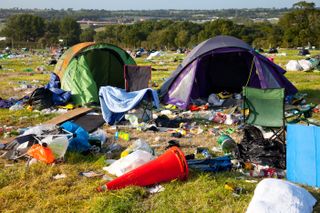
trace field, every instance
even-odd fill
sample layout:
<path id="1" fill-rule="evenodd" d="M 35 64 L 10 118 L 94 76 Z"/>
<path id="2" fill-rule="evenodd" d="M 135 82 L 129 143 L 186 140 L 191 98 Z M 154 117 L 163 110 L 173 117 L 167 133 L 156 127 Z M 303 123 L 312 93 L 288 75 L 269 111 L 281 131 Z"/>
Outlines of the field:
<path id="1" fill-rule="evenodd" d="M 145 188 L 131 187 L 119 191 L 100 193 L 95 192 L 96 187 L 104 183 L 100 178 L 92 179 L 79 176 L 80 171 L 100 171 L 105 165 L 106 156 L 84 156 L 76 154 L 67 154 L 65 163 L 48 166 L 40 163 L 27 168 L 24 162 L 20 162 L 13 165 L 9 162 L 0 161 L 0 212 L 7 212 L 245 212 L 253 194 L 256 184 L 245 182 L 240 173 L 230 172 L 211 174 L 191 171 L 188 180 L 183 182 L 177 181 L 163 184 L 165 191 L 155 194 L 149 194 Z M 34 89 L 23 90 L 21 85 L 26 84 L 36 86 L 44 85 L 49 79 L 49 72 L 53 70 L 52 66 L 45 65 L 49 57 L 44 51 L 37 55 L 30 55 L 26 53 L 26 57 L 14 59 L 0 59 L 1 66 L 0 73 L 0 97 L 5 99 L 13 96 L 21 97 Z M 38 124 L 55 116 L 54 114 L 45 115 L 38 112 L 0 110 L 0 126 L 26 127 Z M 307 101 L 320 105 L 320 74 L 315 72 L 305 73 L 295 73 L 286 73 L 286 77 L 303 93 L 308 93 Z M 155 70 L 152 74 L 152 81 L 160 85 L 178 65 L 185 56 L 181 54 L 168 53 L 149 63 L 142 58 L 135 59 L 138 64 L 151 65 Z M 188 154 L 192 153 L 198 145 L 215 146 L 215 138 L 207 134 L 197 138 L 186 139 L 182 141 L 183 151 Z M 275 56 L 275 62 L 283 66 L 291 59 L 304 58 L 296 55 L 298 50 L 284 50 L 280 52 L 286 52 L 288 56 Z M 245 189 L 239 197 L 235 196 L 229 191 L 224 189 L 225 182 L 231 182 Z M 143 138 L 152 144 L 154 138 L 159 134 L 155 133 L 144 134 L 137 131 L 131 131 L 132 136 Z M 307 188 L 316 198 L 320 200 L 320 191 L 315 189 Z M 62 173 L 67 174 L 66 178 L 54 181 L 53 176 Z M 164 132 L 159 135 L 164 139 L 170 138 Z M 314 211 L 320 212 L 320 204 L 318 204 Z M 158 153 L 163 152 L 164 148 L 156 148 Z M 112 133 L 108 131 L 108 135 L 112 141 Z M 313 51 L 312 54 L 320 54 L 320 51 Z M 320 119 L 319 112 L 314 118 Z M 120 142 L 123 147 L 129 144 Z"/>

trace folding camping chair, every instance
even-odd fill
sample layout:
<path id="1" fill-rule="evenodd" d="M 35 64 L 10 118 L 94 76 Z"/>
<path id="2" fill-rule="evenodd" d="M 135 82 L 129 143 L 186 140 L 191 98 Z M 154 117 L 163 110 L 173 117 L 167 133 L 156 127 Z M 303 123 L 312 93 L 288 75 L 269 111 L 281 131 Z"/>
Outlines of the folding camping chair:
<path id="1" fill-rule="evenodd" d="M 127 92 L 136 91 L 147 88 L 151 87 L 151 66 L 144 66 L 128 65 L 124 65 L 125 88 Z M 152 107 L 153 107 L 151 95 L 147 93 L 147 97 L 142 101 L 140 105 L 143 109 L 143 113 L 142 118 L 146 117 L 148 121 L 152 119 Z M 148 115 L 148 111 L 150 112 Z"/>
<path id="2" fill-rule="evenodd" d="M 273 134 L 269 139 L 278 139 L 284 143 L 285 141 L 283 137 L 285 133 L 285 118 L 284 101 L 285 93 L 283 88 L 267 89 L 260 89 L 248 87 L 243 87 L 243 109 L 244 123 L 247 124 L 256 125 L 268 128 L 272 130 Z M 248 114 L 245 112 L 249 110 Z"/>

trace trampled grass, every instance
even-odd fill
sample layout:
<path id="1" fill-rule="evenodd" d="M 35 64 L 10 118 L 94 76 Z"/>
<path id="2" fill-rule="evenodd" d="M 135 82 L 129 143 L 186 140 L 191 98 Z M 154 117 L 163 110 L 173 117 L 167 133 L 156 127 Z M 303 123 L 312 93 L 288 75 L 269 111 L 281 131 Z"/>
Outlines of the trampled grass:
<path id="1" fill-rule="evenodd" d="M 41 163 L 34 165 L 27 169 L 23 161 L 14 164 L 1 160 L 0 165 L 0 212 L 7 212 L 245 212 L 253 194 L 256 185 L 237 178 L 241 174 L 234 172 L 217 173 L 208 174 L 191 171 L 187 181 L 175 181 L 163 184 L 165 191 L 153 195 L 149 194 L 145 188 L 137 187 L 130 187 L 122 190 L 99 193 L 94 189 L 105 182 L 99 178 L 87 178 L 79 175 L 80 172 L 89 171 L 101 171 L 102 167 L 106 165 L 105 161 L 106 157 L 101 155 L 93 156 L 83 156 L 79 154 L 68 153 L 64 163 L 50 166 Z M 29 64 L 27 59 L 21 61 L 17 59 L 10 59 L 0 60 L 0 64 L 9 69 L 0 70 L 0 97 L 5 98 L 11 97 L 12 95 L 22 97 L 25 91 L 13 91 L 13 87 L 19 86 L 18 81 L 27 81 L 38 80 L 37 85 L 45 84 L 49 78 L 49 74 L 42 74 L 36 71 L 31 74 L 24 72 L 24 68 L 34 68 L 45 64 L 42 57 L 35 56 Z M 285 74 L 301 92 L 308 93 L 307 100 L 320 105 L 320 73 L 308 73 L 292 72 Z M 150 65 L 157 70 L 152 71 L 152 80 L 159 84 L 173 72 L 184 56 L 175 54 L 168 54 L 150 61 L 145 61 L 145 58 L 138 58 L 137 63 L 143 65 Z M 0 110 L 0 126 L 5 125 L 23 127 L 32 126 L 49 119 L 55 115 L 42 115 L 37 112 Z M 287 56 L 275 56 L 275 61 L 284 65 L 288 60 L 298 58 L 296 50 L 280 50 L 288 53 Z M 239 197 L 235 196 L 229 191 L 224 188 L 225 182 L 231 182 L 245 190 Z M 53 176 L 61 173 L 66 174 L 66 178 L 54 181 Z M 313 189 L 308 188 L 319 200 L 320 192 Z M 158 133 L 150 133 L 149 139 L 156 137 Z M 320 204 L 318 204 L 314 212 L 320 212 Z M 54 67 L 45 67 L 50 71 Z M 320 119 L 319 115 L 315 114 L 316 118 Z"/>

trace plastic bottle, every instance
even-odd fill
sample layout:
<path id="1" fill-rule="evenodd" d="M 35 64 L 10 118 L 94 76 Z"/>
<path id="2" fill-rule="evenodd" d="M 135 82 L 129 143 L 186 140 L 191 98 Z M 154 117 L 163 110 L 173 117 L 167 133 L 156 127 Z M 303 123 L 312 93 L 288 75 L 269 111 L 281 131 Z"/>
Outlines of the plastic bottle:
<path id="1" fill-rule="evenodd" d="M 127 133 L 119 131 L 118 133 L 118 130 L 115 134 L 115 139 L 118 140 L 119 138 L 125 140 L 125 141 L 129 141 L 130 140 L 130 136 L 129 133 Z"/>

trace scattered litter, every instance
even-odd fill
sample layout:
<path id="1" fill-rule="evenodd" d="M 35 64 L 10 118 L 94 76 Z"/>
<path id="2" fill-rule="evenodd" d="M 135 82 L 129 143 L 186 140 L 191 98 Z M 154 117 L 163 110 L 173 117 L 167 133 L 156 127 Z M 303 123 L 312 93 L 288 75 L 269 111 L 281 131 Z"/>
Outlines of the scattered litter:
<path id="1" fill-rule="evenodd" d="M 58 174 L 52 177 L 52 178 L 56 180 L 61 179 L 63 179 L 67 177 L 66 174 Z"/>
<path id="2" fill-rule="evenodd" d="M 153 194 L 161 192 L 165 190 L 165 188 L 161 185 L 156 185 L 152 187 L 148 187 L 147 189 L 149 193 Z"/>
<path id="3" fill-rule="evenodd" d="M 126 156 L 137 150 L 142 150 L 148 152 L 153 155 L 155 155 L 154 151 L 145 140 L 139 139 L 137 140 L 125 150 L 121 153 L 121 158 Z"/>
<path id="4" fill-rule="evenodd" d="M 79 175 L 82 176 L 89 178 L 97 177 L 101 177 L 105 174 L 94 172 L 95 171 L 91 171 L 87 172 L 80 172 Z"/>
<path id="5" fill-rule="evenodd" d="M 255 180 L 245 180 L 246 183 L 257 183 L 259 181 Z"/>
<path id="6" fill-rule="evenodd" d="M 123 132 L 120 131 L 120 132 L 117 131 L 114 136 L 116 140 L 121 139 L 126 140 L 124 141 L 129 141 L 130 140 L 130 136 L 129 133 Z"/>
<path id="7" fill-rule="evenodd" d="M 110 176 L 105 174 L 105 175 L 102 176 L 102 180 L 107 181 L 111 181 L 115 178 L 110 177 Z"/>

